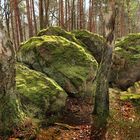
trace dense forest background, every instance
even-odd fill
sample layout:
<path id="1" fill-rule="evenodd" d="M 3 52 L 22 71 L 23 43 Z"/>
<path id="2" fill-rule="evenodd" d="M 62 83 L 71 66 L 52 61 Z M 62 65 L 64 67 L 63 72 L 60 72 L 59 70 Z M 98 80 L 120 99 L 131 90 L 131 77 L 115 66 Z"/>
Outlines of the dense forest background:
<path id="1" fill-rule="evenodd" d="M 69 31 L 77 29 L 86 29 L 92 32 L 97 33 L 101 35 L 105 34 L 104 14 L 108 8 L 107 1 L 97 0 L 9 0 L 1 0 L 0 3 L 0 20 L 6 27 L 8 31 L 8 35 L 14 40 L 14 44 L 16 48 L 19 46 L 19 42 L 26 40 L 30 37 L 37 34 L 38 31 L 49 26 L 60 26 L 66 30 Z M 121 37 L 129 33 L 138 32 L 140 31 L 139 23 L 140 24 L 140 0 L 120 0 L 118 4 L 119 4 L 119 10 L 117 14 L 116 24 L 115 31 L 116 38 Z"/>

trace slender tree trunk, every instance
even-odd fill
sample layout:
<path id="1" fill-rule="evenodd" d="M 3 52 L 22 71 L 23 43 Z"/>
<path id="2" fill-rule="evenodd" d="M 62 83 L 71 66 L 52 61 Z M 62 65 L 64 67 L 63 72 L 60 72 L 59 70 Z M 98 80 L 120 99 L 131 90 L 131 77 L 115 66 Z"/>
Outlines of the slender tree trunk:
<path id="1" fill-rule="evenodd" d="M 97 2 L 99 13 L 99 19 L 98 23 L 99 21 L 98 26 L 98 33 L 102 34 L 105 38 L 105 26 L 104 13 L 103 7 L 102 0 L 100 0 Z"/>
<path id="2" fill-rule="evenodd" d="M 79 23 L 80 25 L 80 29 L 84 28 L 83 27 L 84 18 L 83 5 L 83 0 L 80 0 L 79 3 L 80 4 L 79 9 L 80 19 Z"/>
<path id="3" fill-rule="evenodd" d="M 104 45 L 103 51 L 101 63 L 100 63 L 96 78 L 96 82 L 95 99 L 95 103 L 94 110 L 93 114 L 96 115 L 92 118 L 94 118 L 94 125 L 96 129 L 100 130 L 100 128 L 105 127 L 107 122 L 107 119 L 109 115 L 109 94 L 108 80 L 110 72 L 110 70 L 112 62 L 112 55 L 114 47 L 114 32 L 115 28 L 116 10 L 116 5 L 115 0 L 109 0 L 109 12 L 105 14 L 106 32 L 106 40 L 107 44 Z M 96 140 L 99 136 L 99 134 L 96 135 L 94 129 L 92 129 L 92 138 L 96 138 Z"/>
<path id="4" fill-rule="evenodd" d="M 114 0 L 110 0 L 109 7 L 109 14 L 108 12 L 105 16 L 106 28 L 106 39 L 107 43 L 104 47 L 103 49 L 102 60 L 99 66 L 99 68 L 97 74 L 96 85 L 95 98 L 95 102 L 94 113 L 100 117 L 104 117 L 103 118 L 109 115 L 109 104 L 108 87 L 108 81 L 110 69 L 112 62 L 112 55 L 114 47 L 114 36 L 115 24 L 116 14 L 116 10 L 112 10 L 115 9 L 115 2 Z"/>
<path id="5" fill-rule="evenodd" d="M 20 42 L 24 41 L 23 40 L 23 36 L 21 23 L 20 14 L 18 5 L 18 1 L 16 0 L 14 0 L 14 11 L 15 9 L 14 13 L 15 11 L 15 16 L 17 24 L 17 25 L 19 32 L 20 38 Z"/>
<path id="6" fill-rule="evenodd" d="M 68 22 L 69 20 L 68 25 L 68 31 L 70 31 L 72 26 L 71 23 L 72 25 L 71 18 L 71 12 L 70 1 L 68 0 Z"/>
<path id="7" fill-rule="evenodd" d="M 89 3 L 89 17 L 88 24 L 88 28 L 90 32 L 95 32 L 95 23 L 94 10 L 94 0 L 90 0 Z"/>
<path id="8" fill-rule="evenodd" d="M 130 0 L 126 0 L 127 10 L 128 22 L 128 33 L 131 33 L 131 25 L 130 12 Z"/>
<path id="9" fill-rule="evenodd" d="M 9 12 L 5 12 L 8 11 L 10 11 L 10 6 L 7 0 L 5 0 L 4 3 L 5 13 L 4 11 L 5 16 L 5 20 L 7 29 L 8 36 L 10 39 L 10 16 Z"/>
<path id="10" fill-rule="evenodd" d="M 76 28 L 76 24 L 75 13 L 76 12 L 75 9 L 75 0 L 72 0 L 72 4 L 71 13 L 71 30 L 74 30 Z"/>
<path id="11" fill-rule="evenodd" d="M 16 3 L 17 5 L 16 0 L 14 1 L 15 0 L 11 0 L 10 6 L 11 10 L 13 7 L 13 16 L 14 20 L 13 24 L 14 22 L 14 26 L 13 30 L 15 34 L 15 38 L 16 42 L 15 40 L 16 44 L 16 50 L 18 50 L 20 40 L 19 37 L 19 32 L 18 23 L 16 11 Z"/>
<path id="12" fill-rule="evenodd" d="M 10 18 L 11 22 L 11 26 L 12 32 L 11 30 L 12 34 L 12 38 L 15 50 L 16 50 L 17 46 L 16 45 L 16 39 L 15 34 L 14 23 L 13 12 L 12 3 L 10 1 L 10 7 L 11 19 Z"/>
<path id="13" fill-rule="evenodd" d="M 26 31 L 26 24 L 25 19 L 25 15 L 23 15 L 23 24 L 24 22 L 23 28 L 23 32 L 24 40 L 28 39 L 27 38 Z"/>
<path id="14" fill-rule="evenodd" d="M 59 27 L 60 25 L 63 29 L 64 27 L 64 5 L 63 0 L 59 0 Z"/>
<path id="15" fill-rule="evenodd" d="M 40 21 L 39 19 L 40 25 L 40 29 L 43 29 L 44 27 L 44 18 L 43 5 L 43 0 L 39 0 L 39 17 Z"/>
<path id="16" fill-rule="evenodd" d="M 29 3 L 29 0 L 26 0 L 26 6 L 27 12 L 28 26 L 29 33 L 29 37 L 32 37 L 33 35 L 33 31 L 32 18 L 31 10 L 29 9 L 31 9 L 30 4 L 32 3 Z"/>
<path id="17" fill-rule="evenodd" d="M 44 20 L 45 24 L 44 22 L 45 27 L 48 27 L 49 25 L 49 19 L 48 15 L 49 9 L 50 0 L 44 0 L 45 10 L 45 19 L 44 17 L 45 21 Z"/>
<path id="18" fill-rule="evenodd" d="M 20 125 L 23 119 L 23 114 L 21 110 L 20 109 L 19 102 L 16 95 L 15 80 L 15 52 L 14 47 L 13 47 L 11 42 L 7 40 L 7 36 L 5 35 L 5 31 L 3 31 L 3 27 L 0 27 L 0 135 L 4 135 L 11 131 L 16 127 Z"/>
<path id="19" fill-rule="evenodd" d="M 124 4 L 124 0 L 122 0 L 121 4 L 120 17 L 120 37 L 121 37 L 125 35 L 125 22 L 124 9 L 125 9 Z"/>
<path id="20" fill-rule="evenodd" d="M 32 4 L 33 10 L 32 9 L 33 13 L 33 18 L 35 31 L 35 34 L 37 34 L 37 24 L 35 12 L 34 1 L 35 0 L 32 0 Z"/>
<path id="21" fill-rule="evenodd" d="M 65 0 L 65 25 L 67 31 L 68 29 L 68 0 Z"/>

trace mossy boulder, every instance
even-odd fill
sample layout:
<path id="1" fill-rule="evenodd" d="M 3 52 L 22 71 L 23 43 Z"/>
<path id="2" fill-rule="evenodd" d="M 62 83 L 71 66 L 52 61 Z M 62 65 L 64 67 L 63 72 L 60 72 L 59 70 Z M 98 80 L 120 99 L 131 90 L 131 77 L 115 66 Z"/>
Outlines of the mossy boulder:
<path id="1" fill-rule="evenodd" d="M 95 58 L 97 61 L 98 62 L 102 61 L 101 60 L 103 49 L 106 42 L 105 43 L 105 39 L 97 34 L 92 33 L 86 30 L 75 30 L 77 31 L 73 31 L 73 33 L 77 39 L 81 41 L 84 45 L 82 46 L 84 47 L 91 52 L 91 53 Z"/>
<path id="2" fill-rule="evenodd" d="M 49 27 L 38 32 L 37 36 L 41 36 L 46 35 L 50 36 L 51 35 L 57 36 L 61 36 L 65 38 L 70 41 L 74 42 L 80 45 L 82 44 L 80 41 L 75 38 L 75 35 L 70 32 L 65 31 L 65 30 L 60 27 L 56 26 L 51 26 L 53 27 Z"/>
<path id="3" fill-rule="evenodd" d="M 21 102 L 25 113 L 30 117 L 40 122 L 46 120 L 46 116 L 48 114 L 47 118 L 51 119 L 55 117 L 57 118 L 59 114 L 62 110 L 64 108 L 67 95 L 63 89 L 53 80 L 49 78 L 45 75 L 41 73 L 30 69 L 22 64 L 17 64 L 16 67 L 16 83 L 17 91 L 21 98 Z M 51 114 L 53 115 L 55 116 L 51 116 Z"/>
<path id="4" fill-rule="evenodd" d="M 24 62 L 25 63 L 33 69 L 40 71 L 44 73 L 55 80 L 69 95 L 82 95 L 82 93 L 87 93 L 89 90 L 92 90 L 92 83 L 95 77 L 97 68 L 97 63 L 93 56 L 89 54 L 86 50 L 79 45 L 62 37 L 58 36 L 48 36 L 44 35 L 44 36 L 30 38 L 29 40 L 23 43 L 22 42 L 20 53 L 20 61 Z"/>
<path id="5" fill-rule="evenodd" d="M 140 102 L 140 81 L 136 82 L 135 81 L 134 85 L 128 88 L 127 91 L 125 91 L 121 92 L 121 100 L 139 100 Z"/>
<path id="6" fill-rule="evenodd" d="M 115 48 L 114 57 L 111 75 L 111 82 L 113 82 L 118 86 L 123 89 L 127 89 L 130 86 L 134 84 L 134 82 L 139 81 L 140 79 L 140 34 L 131 34 L 125 37 L 121 40 L 116 43 Z"/>

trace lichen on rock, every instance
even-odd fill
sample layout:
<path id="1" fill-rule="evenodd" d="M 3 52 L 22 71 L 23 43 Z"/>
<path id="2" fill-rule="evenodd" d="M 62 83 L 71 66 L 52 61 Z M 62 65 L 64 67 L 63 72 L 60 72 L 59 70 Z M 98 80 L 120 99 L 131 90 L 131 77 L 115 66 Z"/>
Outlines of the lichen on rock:
<path id="1" fill-rule="evenodd" d="M 84 48 L 79 45 L 60 36 L 48 36 L 44 35 L 42 36 L 30 38 L 27 42 L 22 43 L 20 52 L 21 58 L 20 60 L 28 65 L 33 69 L 38 70 L 44 73 L 55 80 L 66 92 L 71 94 L 80 93 L 87 93 L 88 89 L 88 83 L 92 83 L 95 77 L 97 68 L 97 63 L 93 56 L 88 53 Z"/>
<path id="2" fill-rule="evenodd" d="M 55 113 L 56 117 L 62 110 L 64 108 L 67 95 L 63 89 L 53 80 L 49 78 L 43 74 L 39 72 L 32 70 L 22 64 L 19 64 L 19 62 L 16 66 L 16 71 L 17 69 L 16 76 L 16 85 L 19 96 L 21 99 L 21 101 L 24 111 L 27 115 L 28 116 L 40 122 L 44 120 L 42 119 L 46 119 L 46 115 L 48 113 L 52 114 Z M 52 118 L 51 114 L 50 116 L 47 116 L 48 118 Z"/>

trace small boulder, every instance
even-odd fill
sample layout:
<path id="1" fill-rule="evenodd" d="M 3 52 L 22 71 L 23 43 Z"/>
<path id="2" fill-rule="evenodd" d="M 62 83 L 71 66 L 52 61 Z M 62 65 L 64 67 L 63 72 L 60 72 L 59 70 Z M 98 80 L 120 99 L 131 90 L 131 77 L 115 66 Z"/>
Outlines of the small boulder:
<path id="1" fill-rule="evenodd" d="M 16 67 L 16 83 L 17 91 L 21 100 L 21 103 L 23 107 L 24 112 L 30 117 L 40 122 L 43 122 L 45 118 L 46 121 L 46 115 L 49 114 L 47 117 L 47 119 L 51 119 L 57 117 L 62 110 L 65 106 L 65 102 L 67 97 L 67 95 L 63 89 L 53 80 L 49 78 L 45 75 L 41 73 L 30 69 L 22 64 L 17 64 Z M 52 117 L 51 115 L 52 113 Z"/>

